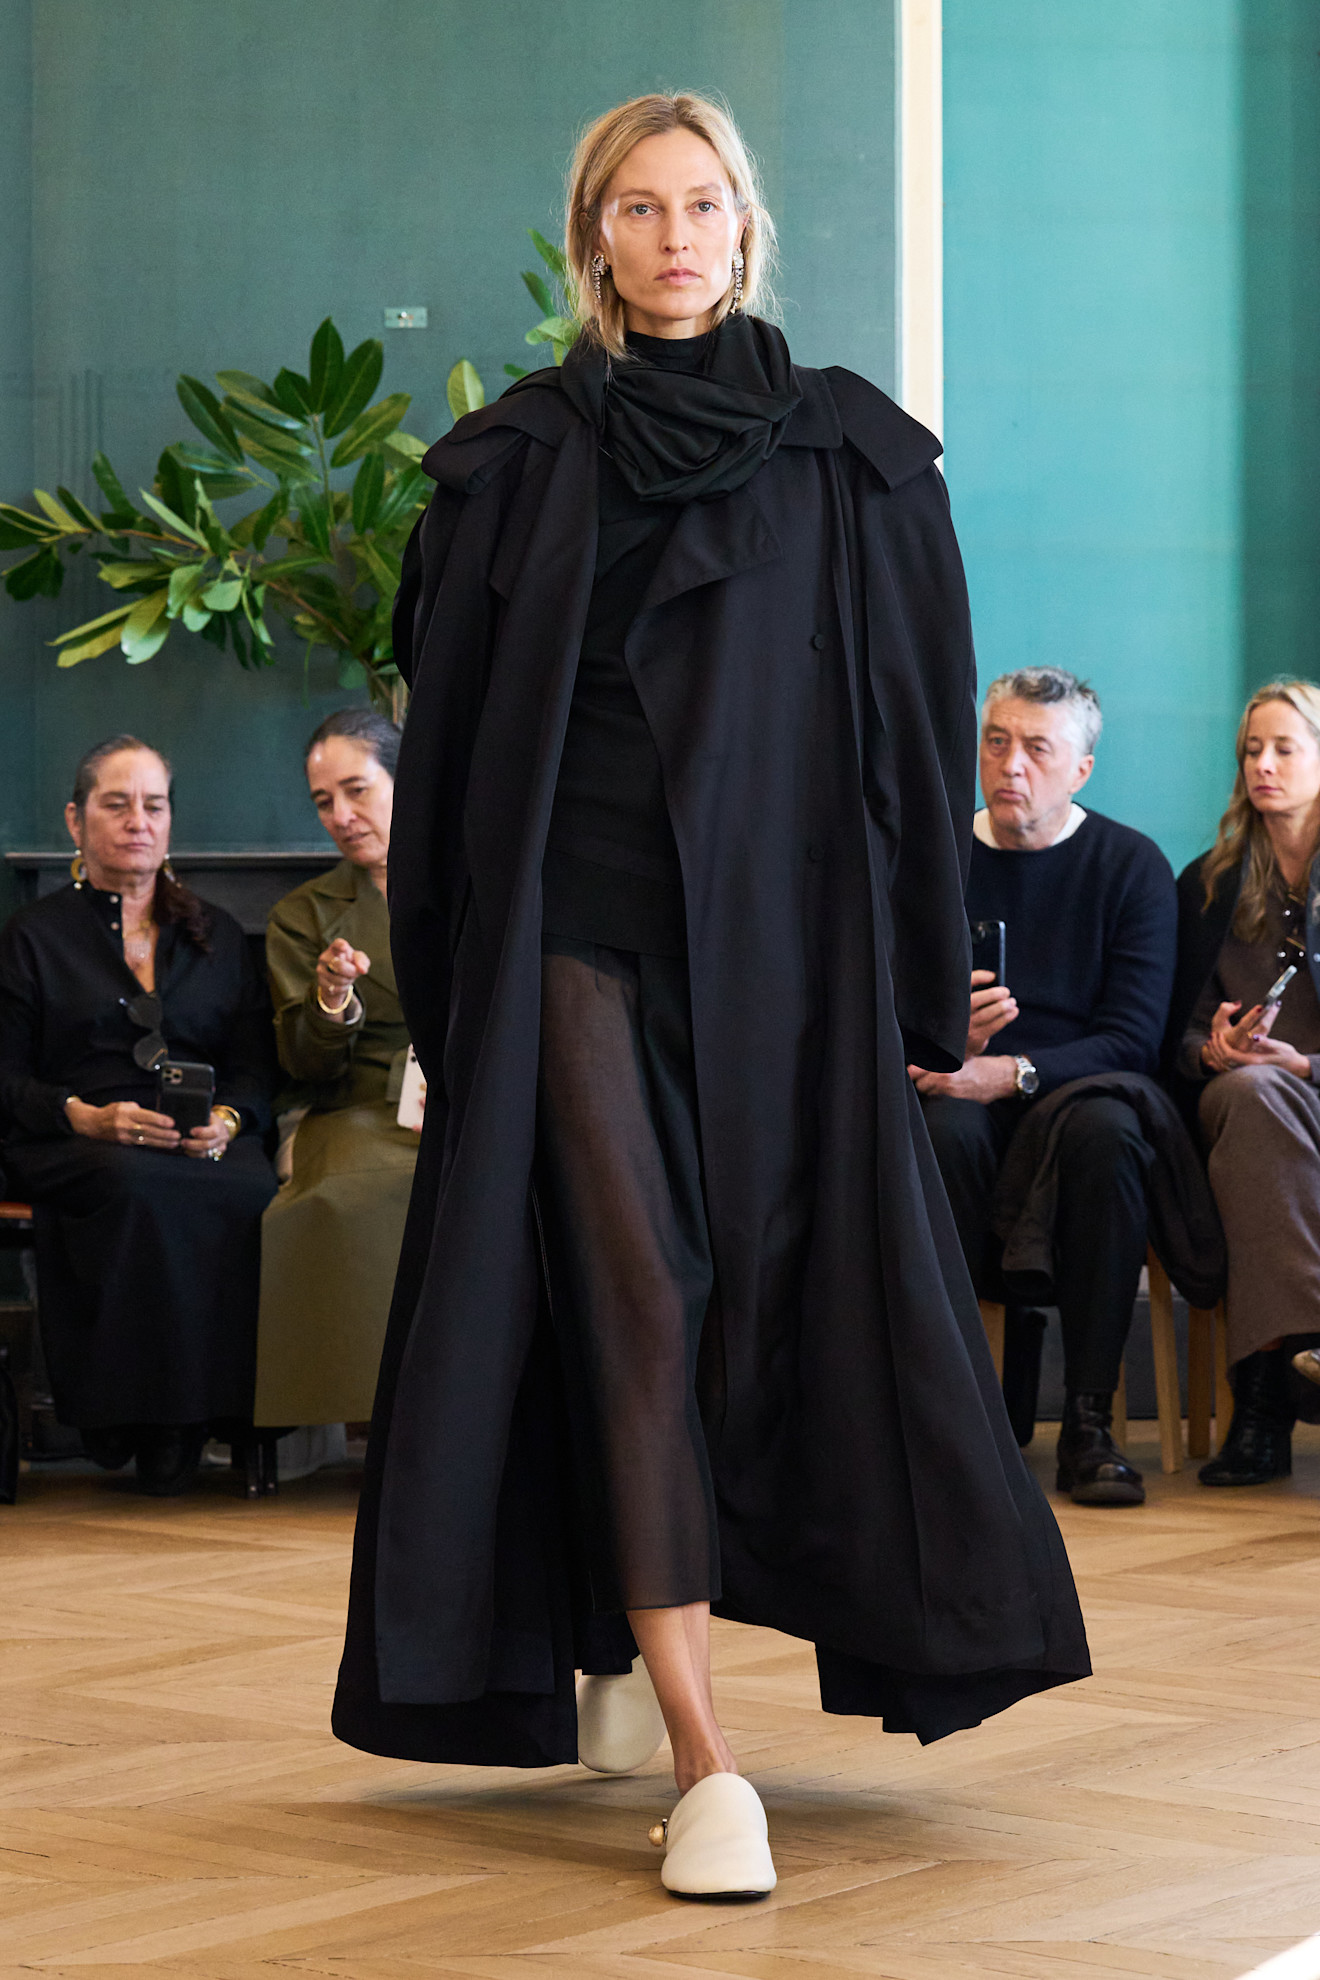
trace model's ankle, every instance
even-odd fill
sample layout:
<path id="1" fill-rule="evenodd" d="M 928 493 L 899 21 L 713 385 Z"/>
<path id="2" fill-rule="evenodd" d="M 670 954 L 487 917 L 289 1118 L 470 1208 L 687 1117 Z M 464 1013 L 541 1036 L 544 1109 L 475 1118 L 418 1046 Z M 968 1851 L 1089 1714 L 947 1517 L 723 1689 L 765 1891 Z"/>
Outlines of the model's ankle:
<path id="1" fill-rule="evenodd" d="M 707 1745 L 675 1752 L 674 1759 L 675 1781 L 681 1795 L 701 1780 L 716 1773 L 739 1773 L 738 1764 L 731 1750 L 722 1741 L 719 1746 Z"/>

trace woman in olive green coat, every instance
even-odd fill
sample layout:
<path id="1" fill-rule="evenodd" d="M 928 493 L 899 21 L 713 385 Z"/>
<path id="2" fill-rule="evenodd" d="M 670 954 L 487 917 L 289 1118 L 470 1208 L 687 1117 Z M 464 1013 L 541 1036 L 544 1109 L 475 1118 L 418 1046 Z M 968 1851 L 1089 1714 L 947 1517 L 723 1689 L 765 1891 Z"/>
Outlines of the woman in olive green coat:
<path id="1" fill-rule="evenodd" d="M 267 956 L 280 1062 L 291 1083 L 285 1108 L 307 1108 L 278 1167 L 289 1176 L 264 1214 L 255 1422 L 266 1427 L 352 1422 L 369 1418 L 420 1136 L 397 1123 L 399 1093 L 408 1042 L 395 987 L 384 887 L 399 731 L 381 716 L 348 709 L 326 719 L 310 742 L 305 766 L 319 817 L 345 857 L 330 872 L 295 889 L 274 907 L 267 928 Z"/>

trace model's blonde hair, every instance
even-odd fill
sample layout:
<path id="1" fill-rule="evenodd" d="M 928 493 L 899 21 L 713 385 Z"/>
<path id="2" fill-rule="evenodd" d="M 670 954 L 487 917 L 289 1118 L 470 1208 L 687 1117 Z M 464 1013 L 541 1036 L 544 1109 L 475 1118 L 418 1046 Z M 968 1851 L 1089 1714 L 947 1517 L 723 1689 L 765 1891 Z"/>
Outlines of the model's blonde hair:
<path id="1" fill-rule="evenodd" d="M 1251 716 L 1262 706 L 1275 702 L 1287 704 L 1302 717 L 1320 745 L 1320 686 L 1304 679 L 1284 678 L 1265 684 L 1252 695 L 1240 720 L 1235 747 L 1238 769 L 1230 801 L 1221 819 L 1215 843 L 1202 863 L 1201 876 L 1205 889 L 1204 907 L 1208 908 L 1225 873 L 1244 863 L 1243 878 L 1233 922 L 1233 933 L 1246 943 L 1259 940 L 1264 930 L 1269 894 L 1283 883 L 1265 821 L 1248 796 L 1244 771 L 1247 738 Z"/>
<path id="2" fill-rule="evenodd" d="M 608 270 L 601 277 L 601 303 L 597 306 L 590 263 L 599 246 L 599 222 L 603 197 L 616 171 L 636 144 L 647 137 L 679 129 L 689 130 L 709 144 L 721 161 L 742 220 L 741 250 L 744 257 L 742 307 L 750 312 L 760 299 L 765 314 L 768 276 L 774 264 L 775 226 L 762 201 L 756 166 L 729 112 L 721 105 L 692 93 L 646 95 L 626 102 L 596 119 L 581 136 L 570 169 L 567 202 L 566 251 L 572 289 L 570 300 L 582 332 L 616 358 L 626 354 L 623 305 Z M 712 313 L 712 328 L 731 313 L 733 280 Z"/>

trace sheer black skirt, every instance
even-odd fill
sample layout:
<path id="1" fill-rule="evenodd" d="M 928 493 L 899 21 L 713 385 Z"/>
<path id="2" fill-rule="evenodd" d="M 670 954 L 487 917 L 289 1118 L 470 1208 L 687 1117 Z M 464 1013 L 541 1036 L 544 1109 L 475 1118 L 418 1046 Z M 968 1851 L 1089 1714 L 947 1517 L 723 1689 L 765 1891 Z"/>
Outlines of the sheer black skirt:
<path id="1" fill-rule="evenodd" d="M 638 954 L 547 934 L 543 940 L 541 1065 L 537 1173 L 555 1329 L 568 1396 L 583 1547 L 593 1605 L 598 1614 L 715 1600 L 720 1594 L 718 1540 L 710 1469 L 697 1396 L 698 1354 L 714 1283 L 710 1241 L 702 1187 L 686 960 Z"/>

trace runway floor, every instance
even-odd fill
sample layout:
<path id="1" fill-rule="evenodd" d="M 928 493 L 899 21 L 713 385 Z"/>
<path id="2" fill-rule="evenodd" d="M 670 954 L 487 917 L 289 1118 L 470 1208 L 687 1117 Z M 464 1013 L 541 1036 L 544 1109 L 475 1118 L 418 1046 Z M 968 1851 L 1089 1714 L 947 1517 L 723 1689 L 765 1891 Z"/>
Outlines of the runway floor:
<path id="1" fill-rule="evenodd" d="M 818 1712 L 810 1650 L 770 1633 L 718 1626 L 718 1695 L 737 1750 L 767 1803 L 781 1883 L 763 1905 L 686 1905 L 663 1894 L 646 1830 L 673 1800 L 663 1756 L 634 1778 L 427 1768 L 377 1760 L 337 1745 L 327 1724 L 345 1598 L 354 1478 L 326 1473 L 249 1506 L 220 1474 L 184 1502 L 143 1502 L 123 1480 L 44 1473 L 23 1478 L 21 1504 L 1 1511 L 0 1973 L 238 1980 L 257 1975 L 406 1980 L 441 1974 L 483 1980 L 644 1979 L 1013 1976 L 1022 1980 L 1225 1980 L 1320 1928 L 1320 1432 L 1303 1431 L 1293 1481 L 1248 1492 L 1209 1493 L 1187 1472 L 1166 1481 L 1140 1424 L 1133 1447 L 1153 1489 L 1144 1510 L 1060 1509 L 1092 1634 L 1098 1676 L 930 1748 Z M 1047 1476 L 1045 1435 L 1032 1453 Z"/>

